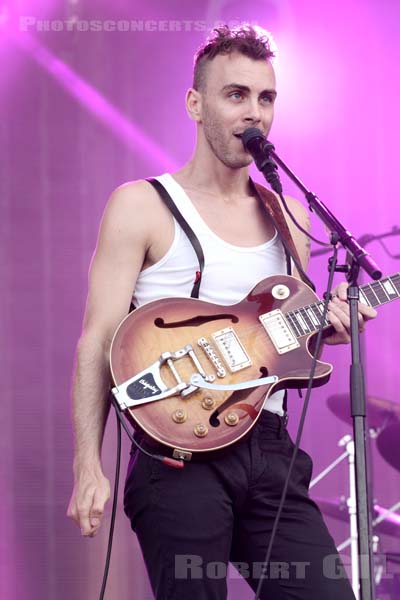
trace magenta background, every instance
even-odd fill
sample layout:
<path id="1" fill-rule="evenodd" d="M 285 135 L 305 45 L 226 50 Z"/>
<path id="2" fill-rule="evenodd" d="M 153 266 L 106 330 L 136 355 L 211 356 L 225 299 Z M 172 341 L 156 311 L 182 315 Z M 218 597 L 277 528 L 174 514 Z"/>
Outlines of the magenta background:
<path id="1" fill-rule="evenodd" d="M 100 218 L 109 193 L 122 182 L 159 173 L 188 159 L 193 146 L 194 126 L 186 117 L 183 96 L 191 81 L 192 55 L 204 37 L 204 31 L 180 32 L 23 32 L 18 30 L 18 14 L 65 20 L 74 12 L 82 19 L 114 19 L 199 20 L 211 25 L 218 20 L 250 20 L 272 30 L 279 48 L 278 85 L 279 95 L 275 124 L 270 137 L 285 160 L 356 235 L 383 232 L 400 223 L 398 193 L 400 58 L 400 5 L 397 0 L 340 0 L 323 4 L 317 0 L 292 0 L 234 2 L 198 0 L 194 2 L 150 0 L 146 6 L 128 0 L 69 2 L 31 1 L 0 4 L 7 7 L 11 21 L 0 27 L 0 89 L 1 315 L 1 354 L 2 410 L 1 415 L 0 596 L 11 600 L 96 598 L 99 592 L 107 542 L 110 505 L 101 534 L 94 540 L 82 540 L 76 527 L 64 516 L 72 485 L 72 445 L 69 392 L 74 349 L 80 330 L 86 292 L 86 277 Z M 337 440 L 350 429 L 327 410 L 326 396 L 347 390 L 349 347 L 329 348 L 324 358 L 336 364 L 331 383 L 314 393 L 302 444 L 313 456 L 316 474 L 338 455 Z M 399 366 L 397 346 L 400 331 L 398 303 L 383 307 L 365 337 L 368 392 L 399 403 Z M 121 493 L 107 598 L 152 598 L 136 542 L 122 512 Z M 374 496 L 385 507 L 399 500 L 399 474 L 379 456 L 373 444 Z M 346 494 L 346 469 L 344 464 L 314 489 L 316 495 L 328 498 Z M 107 475 L 113 477 L 115 430 L 113 414 L 107 429 L 103 459 Z M 388 257 L 376 242 L 368 247 L 386 275 L 400 270 L 398 261 Z M 326 277 L 326 256 L 312 260 L 311 273 L 323 293 Z M 230 580 L 230 599 L 247 599 L 253 596 L 243 581 Z M 337 543 L 348 537 L 345 524 L 328 520 Z M 300 404 L 294 392 L 291 397 L 291 432 L 295 432 Z M 382 550 L 400 551 L 399 539 L 382 537 Z M 387 241 L 392 253 L 399 253 L 399 236 Z M 128 444 L 124 441 L 123 472 L 126 468 Z M 316 234 L 323 235 L 322 227 L 313 219 Z M 286 192 L 300 197 L 286 181 Z"/>

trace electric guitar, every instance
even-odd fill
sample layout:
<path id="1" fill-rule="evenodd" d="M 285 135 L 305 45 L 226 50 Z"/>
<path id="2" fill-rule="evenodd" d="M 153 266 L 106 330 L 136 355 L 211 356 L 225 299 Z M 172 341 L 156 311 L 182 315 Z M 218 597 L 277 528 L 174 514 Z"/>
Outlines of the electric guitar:
<path id="1" fill-rule="evenodd" d="M 111 373 L 115 384 L 113 392 L 119 404 L 133 423 L 158 442 L 174 449 L 174 457 L 190 460 L 191 454 L 221 449 L 237 441 L 249 432 L 271 394 L 280 389 L 307 387 L 312 359 L 309 346 L 319 327 L 323 316 L 323 304 L 309 287 L 293 276 L 277 275 L 260 281 L 240 303 L 228 307 L 190 298 L 167 298 L 145 304 L 128 315 L 120 324 L 113 338 L 110 354 Z M 360 301 L 374 307 L 400 298 L 400 272 L 360 287 Z M 317 360 L 313 387 L 321 386 L 328 381 L 333 368 L 330 364 Z M 323 328 L 330 327 L 329 320 L 324 320 Z"/>

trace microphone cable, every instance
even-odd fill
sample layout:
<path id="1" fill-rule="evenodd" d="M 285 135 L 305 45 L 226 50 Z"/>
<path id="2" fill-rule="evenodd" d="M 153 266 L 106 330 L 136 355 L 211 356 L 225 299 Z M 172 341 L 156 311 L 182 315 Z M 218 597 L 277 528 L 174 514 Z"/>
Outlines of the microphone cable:
<path id="1" fill-rule="evenodd" d="M 121 447 L 121 424 L 118 413 L 116 411 L 117 433 L 117 455 L 115 472 L 114 489 L 111 520 L 105 565 L 101 589 L 99 599 L 103 600 L 105 592 L 109 569 L 110 564 L 112 547 L 117 505 L 119 483 L 120 471 Z"/>
<path id="2" fill-rule="evenodd" d="M 122 446 L 121 443 L 121 424 L 132 443 L 143 453 L 151 458 L 159 461 L 168 466 L 180 469 L 184 467 L 184 462 L 181 460 L 177 460 L 161 455 L 150 453 L 137 442 L 126 423 L 122 412 L 114 395 L 110 392 L 110 399 L 115 409 L 117 428 L 117 452 L 115 472 L 114 483 L 114 489 L 111 518 L 108 543 L 104 571 L 99 600 L 104 600 L 104 598 L 110 565 L 117 506 L 120 473 L 121 453 Z"/>
<path id="3" fill-rule="evenodd" d="M 337 258 L 338 249 L 336 245 L 334 247 L 334 253 L 330 264 L 327 290 L 324 295 L 324 299 L 323 310 L 320 321 L 320 326 L 318 330 L 316 343 L 314 349 L 314 355 L 312 361 L 309 380 L 306 394 L 304 400 L 300 419 L 295 441 L 293 451 L 284 484 L 281 497 L 275 518 L 265 558 L 262 564 L 261 573 L 254 600 L 260 600 L 259 596 L 264 581 L 271 556 L 273 544 L 275 539 L 280 519 L 286 498 L 289 483 L 293 468 L 300 444 L 309 403 L 319 352 L 321 345 L 324 326 L 328 310 L 328 305 L 331 298 L 331 293 Z"/>
<path id="4" fill-rule="evenodd" d="M 250 153 L 254 160 L 257 167 L 262 173 L 272 188 L 278 195 L 288 215 L 297 228 L 310 239 L 319 245 L 331 248 L 332 244 L 317 239 L 302 227 L 290 210 L 283 195 L 283 190 L 278 171 L 277 165 L 270 156 L 270 151 L 275 150 L 274 146 L 267 140 L 261 130 L 254 127 L 246 129 L 242 135 L 242 143 L 246 151 Z"/>

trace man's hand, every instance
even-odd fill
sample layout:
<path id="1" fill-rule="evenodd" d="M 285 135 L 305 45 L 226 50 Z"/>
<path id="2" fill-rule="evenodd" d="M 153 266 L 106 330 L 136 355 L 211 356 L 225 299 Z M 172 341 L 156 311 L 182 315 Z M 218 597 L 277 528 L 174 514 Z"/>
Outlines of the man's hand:
<path id="1" fill-rule="evenodd" d="M 67 512 L 67 516 L 73 519 L 80 528 L 83 536 L 88 537 L 94 537 L 100 527 L 104 511 L 104 507 L 110 496 L 110 485 L 108 480 L 103 474 L 99 467 L 94 468 L 86 467 L 75 468 L 75 482 L 73 491 Z"/>
<path id="2" fill-rule="evenodd" d="M 348 284 L 345 282 L 341 282 L 332 293 L 332 299 L 329 304 L 328 317 L 334 329 L 333 333 L 324 338 L 324 342 L 331 345 L 350 343 L 350 321 L 349 306 L 347 302 L 347 292 Z M 359 331 L 361 332 L 365 329 L 365 322 L 376 317 L 377 313 L 373 308 L 359 302 L 358 307 L 358 313 Z"/>

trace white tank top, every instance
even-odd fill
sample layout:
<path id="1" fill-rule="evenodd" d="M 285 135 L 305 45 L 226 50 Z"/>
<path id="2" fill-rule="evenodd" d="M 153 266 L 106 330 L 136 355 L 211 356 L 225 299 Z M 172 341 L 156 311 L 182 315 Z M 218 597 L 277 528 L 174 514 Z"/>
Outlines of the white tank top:
<path id="1" fill-rule="evenodd" d="M 199 299 L 222 305 L 232 305 L 243 299 L 259 281 L 271 275 L 286 273 L 286 256 L 276 231 L 273 238 L 264 244 L 252 247 L 244 247 L 233 245 L 219 238 L 208 226 L 202 218 L 184 190 L 169 173 L 157 177 L 174 201 L 177 207 L 198 238 L 204 253 L 205 263 L 200 286 Z M 165 255 L 156 263 L 141 271 L 137 280 L 132 300 L 137 307 L 151 301 L 166 297 L 190 297 L 196 274 L 199 268 L 196 254 L 185 233 L 174 218 L 175 232 L 173 242 Z M 283 414 L 282 404 L 284 392 L 280 391 L 271 395 L 264 408 L 274 413 Z"/>

